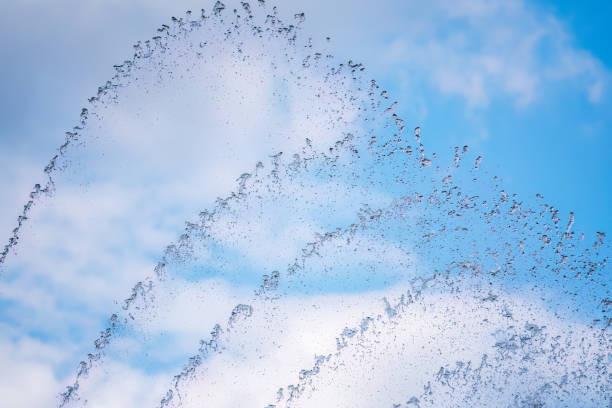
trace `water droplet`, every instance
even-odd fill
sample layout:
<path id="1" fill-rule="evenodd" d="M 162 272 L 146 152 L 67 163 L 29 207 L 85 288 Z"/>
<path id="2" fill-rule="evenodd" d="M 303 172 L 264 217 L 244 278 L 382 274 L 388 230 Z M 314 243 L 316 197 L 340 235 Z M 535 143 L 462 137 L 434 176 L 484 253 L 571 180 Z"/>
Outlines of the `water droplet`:
<path id="1" fill-rule="evenodd" d="M 219 15 L 226 7 L 225 6 L 221 1 L 217 0 L 213 8 L 213 12 L 215 15 Z"/>

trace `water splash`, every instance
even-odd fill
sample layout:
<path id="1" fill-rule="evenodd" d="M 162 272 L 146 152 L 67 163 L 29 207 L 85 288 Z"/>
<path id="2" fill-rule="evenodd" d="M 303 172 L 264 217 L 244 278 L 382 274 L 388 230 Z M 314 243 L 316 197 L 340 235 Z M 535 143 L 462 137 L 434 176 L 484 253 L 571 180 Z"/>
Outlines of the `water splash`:
<path id="1" fill-rule="evenodd" d="M 206 79 L 221 78 L 228 66 L 238 75 L 255 61 L 266 61 L 264 76 L 275 77 L 273 117 L 293 90 L 310 102 L 292 114 L 304 132 L 284 145 L 277 134 L 271 141 L 274 148 L 250 169 L 239 171 L 233 191 L 189 223 L 176 243 L 169 245 L 150 276 L 136 283 L 95 342 L 92 352 L 79 364 L 74 380 L 60 396 L 59 406 L 104 406 L 106 386 L 117 381 L 109 367 L 119 360 L 140 371 L 174 372 L 162 387 L 151 387 L 147 400 L 155 399 L 160 407 L 261 405 L 269 407 L 326 406 L 603 406 L 610 401 L 609 272 L 606 234 L 599 233 L 592 245 L 574 238 L 572 212 L 563 230 L 557 209 L 545 203 L 521 201 L 481 168 L 482 156 L 470 157 L 468 146 L 454 148 L 453 159 L 447 163 L 426 151 L 425 130 L 414 127 L 414 145 L 402 135 L 410 121 L 399 117 L 387 91 L 365 77 L 365 66 L 351 61 L 340 63 L 299 40 L 298 27 L 280 20 L 276 8 L 269 9 L 262 0 L 256 8 L 244 2 L 234 9 L 217 0 L 210 15 L 189 13 L 161 27 L 151 41 L 136 44 L 134 58 L 116 67 L 117 75 L 93 96 L 81 122 L 50 162 L 46 187 L 37 185 L 0 260 L 4 263 L 34 202 L 56 185 L 52 175 L 73 165 L 91 146 L 72 147 L 85 136 L 103 138 L 96 129 L 117 119 L 110 107 L 122 107 L 134 89 L 153 90 L 183 75 L 197 81 L 198 66 L 213 67 Z M 163 358 L 181 342 L 193 340 L 193 350 L 170 362 Z M 200 314 L 220 323 L 206 326 L 199 321 Z M 199 334 L 183 334 L 185 327 L 196 327 Z M 303 12 L 293 15 L 299 24 L 306 20 Z"/>

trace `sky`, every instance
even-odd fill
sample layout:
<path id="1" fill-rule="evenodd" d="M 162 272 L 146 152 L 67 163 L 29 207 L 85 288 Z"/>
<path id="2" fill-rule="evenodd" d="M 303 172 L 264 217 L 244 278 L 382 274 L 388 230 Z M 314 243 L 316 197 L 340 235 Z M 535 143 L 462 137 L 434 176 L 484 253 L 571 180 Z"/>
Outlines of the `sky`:
<path id="1" fill-rule="evenodd" d="M 369 75 L 398 102 L 397 113 L 412 125 L 419 126 L 428 149 L 450 157 L 454 146 L 467 146 L 483 158 L 489 172 L 503 178 L 506 189 L 532 204 L 538 192 L 566 219 L 570 211 L 575 213 L 574 229 L 589 235 L 611 231 L 612 134 L 612 55 L 607 42 L 612 5 L 604 1 L 586 3 L 537 1 L 401 2 L 334 1 L 291 1 L 279 5 L 279 14 L 289 20 L 297 10 L 306 14 L 301 33 L 313 38 L 313 45 L 327 47 L 338 60 L 363 62 Z M 65 189 L 44 205 L 36 216 L 45 221 L 30 229 L 13 262 L 0 278 L 0 323 L 3 327 L 0 354 L 6 369 L 2 382 L 3 395 L 10 395 L 14 406 L 44 406 L 67 384 L 78 361 L 102 327 L 110 311 L 128 295 L 131 285 L 149 272 L 167 243 L 177 240 L 185 223 L 231 190 L 237 177 L 280 145 L 272 138 L 257 146 L 250 144 L 249 133 L 239 134 L 235 148 L 217 140 L 176 140 L 166 135 L 172 132 L 188 134 L 190 129 L 207 126 L 206 114 L 198 123 L 172 124 L 183 112 L 166 101 L 168 96 L 197 102 L 197 91 L 164 89 L 144 107 L 135 102 L 124 104 L 135 111 L 111 112 L 119 129 L 102 129 L 92 151 L 78 150 L 101 167 L 90 166 L 76 156 L 64 177 Z M 0 159 L 4 166 L 0 179 L 0 230 L 7 238 L 33 184 L 40 180 L 41 171 L 98 87 L 113 75 L 113 66 L 131 55 L 134 42 L 151 37 L 170 16 L 213 6 L 196 1 L 24 1 L 8 0 L 0 16 L 0 104 Z M 245 108 L 237 116 L 247 118 L 255 129 L 285 126 L 280 119 L 292 116 L 281 110 L 254 113 Z M 249 83 L 231 80 L 223 85 L 254 100 L 268 101 L 265 92 Z M 161 172 L 159 162 L 144 161 L 131 179 L 118 177 L 135 169 L 133 152 L 145 150 L 151 159 L 164 150 L 169 154 Z M 130 121 L 127 113 L 146 114 L 165 112 L 158 129 Z M 229 106 L 204 106 L 220 123 L 232 121 Z M 321 125 L 315 121 L 309 124 L 291 123 L 283 130 L 317 131 Z M 307 237 L 311 230 L 287 231 L 278 241 Z M 239 296 L 228 287 L 218 303 L 230 305 Z M 29 396 L 17 391 L 26 384 L 44 384 Z M 215 176 L 205 182 L 193 176 L 193 169 Z M 201 325 L 211 327 L 217 315 L 212 313 Z M 287 139 L 282 146 L 290 150 L 298 141 Z M 198 336 L 191 332 L 181 341 L 188 343 Z M 116 163 L 103 161 L 104 154 L 118 158 Z M 200 151 L 216 152 L 202 161 Z M 143 147 L 142 135 L 152 135 Z M 154 380 L 161 384 L 166 377 L 161 374 Z"/>
<path id="2" fill-rule="evenodd" d="M 606 204 L 610 199 L 608 186 L 610 167 L 606 157 L 610 150 L 609 95 L 605 90 L 608 83 L 610 58 L 605 42 L 610 6 L 602 1 L 576 7 L 564 2 L 508 3 L 509 14 L 492 6 L 484 12 L 480 2 L 472 2 L 470 7 L 455 7 L 457 16 L 448 15 L 442 20 L 433 19 L 431 15 L 436 7 L 448 7 L 445 2 L 434 2 L 429 12 L 412 3 L 383 2 L 371 11 L 366 3 L 323 5 L 317 1 L 283 8 L 298 8 L 307 12 L 310 31 L 333 38 L 334 53 L 340 58 L 363 61 L 371 75 L 397 95 L 410 95 L 401 108 L 423 126 L 425 136 L 439 151 L 456 144 L 471 144 L 500 169 L 495 172 L 524 197 L 540 192 L 564 213 L 575 211 L 577 224 L 590 233 L 612 224 Z M 2 59 L 11 62 L 2 66 L 2 144 L 22 160 L 37 162 L 49 157 L 62 138 L 68 123 L 72 123 L 89 95 L 112 74 L 112 65 L 124 60 L 137 40 L 150 37 L 150 33 L 171 15 L 181 15 L 187 8 L 200 9 L 194 2 L 168 4 L 136 2 L 64 2 L 57 4 L 34 2 L 8 2 L 3 18 Z M 347 21 L 340 25 L 333 20 L 341 12 Z M 440 58 L 453 61 L 442 70 Z M 435 120 L 440 115 L 453 118 L 451 122 Z"/>

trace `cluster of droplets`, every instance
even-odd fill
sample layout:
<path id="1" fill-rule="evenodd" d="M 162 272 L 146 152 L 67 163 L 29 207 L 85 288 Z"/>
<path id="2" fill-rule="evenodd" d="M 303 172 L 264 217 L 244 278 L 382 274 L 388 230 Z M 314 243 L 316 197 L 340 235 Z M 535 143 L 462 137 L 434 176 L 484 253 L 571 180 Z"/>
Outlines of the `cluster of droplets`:
<path id="1" fill-rule="evenodd" d="M 68 148 L 72 145 L 79 142 L 80 138 L 80 133 L 87 122 L 88 116 L 88 109 L 83 108 L 80 117 L 79 124 L 65 134 L 65 141 L 58 149 L 58 153 L 53 156 L 45 167 L 44 172 L 46 179 L 45 183 L 36 183 L 30 193 L 28 201 L 24 205 L 21 213 L 17 218 L 17 223 L 12 232 L 10 237 L 0 253 L 0 269 L 4 265 L 11 250 L 16 249 L 21 235 L 21 231 L 28 218 L 31 211 L 34 206 L 39 199 L 44 196 L 52 196 L 55 189 L 53 174 L 67 165 L 58 166 L 59 161 L 64 157 Z"/>
<path id="2" fill-rule="evenodd" d="M 69 146 L 79 141 L 89 114 L 101 117 L 104 104 L 120 103 L 121 89 L 130 85 L 137 70 L 148 68 L 147 62 L 167 53 L 207 25 L 223 36 L 238 55 L 243 53 L 239 32 L 247 32 L 255 38 L 282 39 L 287 48 L 287 61 L 298 69 L 322 71 L 329 89 L 312 89 L 318 95 L 327 92 L 340 102 L 341 108 L 322 106 L 336 140 L 320 150 L 313 146 L 310 134 L 297 154 L 289 155 L 278 152 L 238 177 L 236 190 L 224 198 L 219 198 L 214 208 L 200 213 L 199 222 L 189 222 L 177 242 L 168 246 L 153 275 L 136 283 L 119 311 L 111 315 L 108 326 L 94 342 L 95 349 L 79 364 L 75 380 L 60 397 L 60 407 L 87 402 L 79 396 L 80 387 L 97 365 L 103 365 L 106 349 L 135 323 L 155 314 L 159 296 L 170 280 L 180 278 L 180 270 L 210 262 L 204 253 L 219 251 L 218 273 L 231 281 L 237 273 L 232 258 L 220 249 L 228 241 L 257 241 L 257 227 L 247 215 L 256 210 L 277 215 L 286 225 L 310 217 L 315 225 L 336 226 L 319 232 L 307 243 L 297 235 L 284 245 L 299 248 L 292 262 L 269 267 L 253 287 L 252 296 L 234 306 L 223 326 L 218 323 L 173 379 L 167 392 L 160 399 L 159 407 L 182 407 L 192 383 L 205 384 L 207 360 L 224 353 L 245 329 L 237 327 L 256 318 L 259 310 L 267 310 L 266 320 L 271 326 L 279 318 L 275 307 L 296 293 L 307 294 L 323 292 L 334 284 L 354 284 L 364 288 L 378 280 L 384 289 L 398 284 L 404 288 L 400 295 L 385 297 L 382 306 L 337 333 L 335 350 L 317 355 L 312 366 L 295 370 L 295 383 L 279 387 L 268 407 L 295 406 L 315 394 L 326 378 L 375 353 L 372 345 L 387 342 L 401 343 L 394 330 L 423 314 L 440 293 L 452 294 L 459 302 L 466 297 L 478 298 L 475 308 L 487 311 L 495 305 L 496 317 L 508 321 L 490 348 L 497 354 L 482 354 L 478 360 L 450 361 L 435 371 L 423 372 L 423 392 L 411 394 L 393 407 L 422 407 L 449 404 L 471 406 L 494 404 L 497 397 L 517 406 L 543 406 L 548 401 L 570 401 L 587 387 L 593 406 L 610 398 L 606 351 L 611 323 L 605 236 L 602 232 L 585 248 L 583 235 L 575 237 L 573 212 L 562 228 L 558 210 L 538 199 L 536 207 L 505 191 L 500 181 L 481 170 L 482 156 L 471 157 L 468 146 L 455 147 L 452 161 L 446 166 L 435 153 L 426 154 L 421 128 L 414 128 L 414 145 L 405 137 L 406 123 L 395 111 L 398 104 L 373 80 L 364 80 L 365 66 L 353 61 L 333 66 L 331 55 L 313 50 L 310 41 L 299 48 L 296 25 L 282 23 L 275 7 L 270 11 L 262 0 L 257 4 L 266 12 L 261 26 L 250 3 L 240 2 L 241 9 L 230 10 L 219 0 L 213 6 L 212 15 L 187 13 L 160 28 L 153 39 L 135 44 L 133 58 L 115 66 L 116 75 L 89 100 L 91 106 L 82 112 L 80 124 L 66 135 L 66 140 L 44 171 L 49 177 L 44 187 L 37 184 L 0 259 L 1 265 L 19 238 L 19 232 L 37 198 L 54 190 L 53 174 L 69 164 L 62 161 Z M 558 304 L 561 310 L 579 321 L 587 321 L 587 329 L 567 323 L 576 332 L 584 333 L 582 341 L 572 334 L 564 336 L 528 320 L 539 316 L 514 314 L 503 300 L 522 291 Z M 553 374 L 536 386 L 515 390 L 499 376 L 520 375 L 551 363 Z M 356 127 L 342 122 L 343 110 L 354 112 Z M 188 50 L 202 56 L 209 41 L 200 41 Z M 357 262 L 349 254 L 372 253 L 370 260 Z M 392 255 L 390 247 L 376 247 L 379 242 L 392 242 L 401 255 Z M 308 79 L 296 74 L 289 79 L 308 88 Z M 463 324 L 450 313 L 443 315 L 451 326 Z M 580 368 L 568 371 L 575 363 L 576 354 L 586 360 Z M 165 76 L 175 61 L 157 65 Z M 306 20 L 303 12 L 293 15 L 297 25 Z M 244 238 L 238 236 L 237 223 L 244 231 Z M 321 280 L 312 279 L 318 273 L 324 273 Z M 343 195 L 350 198 L 345 202 L 336 197 Z M 230 239 L 222 235 L 231 230 Z"/>
<path id="3" fill-rule="evenodd" d="M 287 62 L 292 60 L 291 50 L 295 48 L 296 26 L 283 24 L 277 15 L 276 6 L 265 18 L 265 22 L 262 26 L 254 25 L 250 4 L 243 2 L 241 4 L 246 16 L 242 16 L 234 9 L 235 22 L 225 24 L 224 20 L 225 4 L 218 2 L 214 5 L 212 16 L 207 16 L 203 9 L 199 18 L 193 20 L 193 13 L 188 11 L 185 18 L 172 18 L 171 24 L 163 24 L 152 40 L 137 43 L 134 47 L 135 51 L 133 58 L 115 66 L 116 73 L 114 77 L 98 90 L 97 95 L 89 99 L 93 114 L 101 121 L 105 104 L 118 104 L 121 99 L 121 89 L 133 85 L 133 78 L 139 70 L 146 69 L 149 65 L 146 61 L 153 61 L 159 67 L 160 75 L 168 75 L 167 67 L 159 62 L 160 55 L 172 52 L 170 44 L 174 45 L 206 24 L 215 26 L 214 30 L 229 26 L 224 35 L 228 48 L 235 47 L 240 52 L 240 41 L 233 39 L 241 28 L 247 27 L 253 36 L 263 38 L 265 34 L 271 38 L 285 40 L 289 46 L 287 53 Z M 251 177 L 251 173 L 244 173 L 238 179 L 238 190 L 227 197 L 217 199 L 217 208 L 210 212 L 205 211 L 200 214 L 201 225 L 188 222 L 185 233 L 181 235 L 177 243 L 168 246 L 162 259 L 154 269 L 154 277 L 148 277 L 136 283 L 132 289 L 130 296 L 124 300 L 122 310 L 110 317 L 108 326 L 94 342 L 95 351 L 89 354 L 86 360 L 81 361 L 75 380 L 60 397 L 60 406 L 65 406 L 80 401 L 78 394 L 81 382 L 96 364 L 101 364 L 105 349 L 116 335 L 135 319 L 132 313 L 135 309 L 151 310 L 153 306 L 155 285 L 167 279 L 166 264 L 184 261 L 191 255 L 190 240 L 206 235 L 204 225 L 213 222 L 217 212 L 227 208 L 232 201 L 243 197 L 246 182 Z M 77 140 L 78 133 L 70 132 L 66 142 L 60 148 L 60 154 L 52 159 L 52 165 L 47 172 L 50 174 L 61 169 L 55 165 L 61 159 L 73 140 Z M 317 67 L 322 58 L 322 53 L 317 52 L 306 56 L 303 61 L 313 61 L 313 64 L 304 62 L 301 67 Z M 340 67 L 330 68 L 326 82 L 333 84 L 337 76 L 344 80 L 342 73 L 343 63 Z M 331 93 L 340 99 L 347 99 L 342 90 L 337 91 L 330 85 Z M 87 109 L 84 109 L 81 126 L 74 130 L 82 130 L 86 125 Z M 329 113 L 335 117 L 340 118 L 343 112 L 335 110 Z M 273 156 L 273 166 L 278 167 L 279 154 Z M 302 12 L 295 16 L 299 23 L 304 21 L 304 16 Z M 256 174 L 264 166 L 258 162 L 254 172 Z M 273 179 L 279 178 L 277 172 L 273 169 L 270 174 Z M 199 42 L 199 48 L 205 48 L 208 42 Z M 195 358 L 190 360 L 190 364 L 195 364 L 199 359 Z M 343 141 L 338 141 L 336 148 L 342 146 Z M 318 90 L 317 96 L 326 91 Z M 265 5 L 263 1 L 259 1 L 260 7 Z M 197 51 L 197 56 L 201 58 L 201 51 Z M 62 168 L 67 167 L 69 163 L 65 163 Z M 330 59 L 331 55 L 327 54 L 326 58 Z"/>
<path id="4" fill-rule="evenodd" d="M 307 390 L 313 379 L 321 373 L 321 367 L 337 358 L 357 333 L 365 334 L 373 321 L 405 319 L 400 311 L 416 303 L 422 305 L 423 289 L 443 286 L 447 292 L 456 291 L 463 277 L 483 279 L 485 283 L 496 282 L 500 285 L 529 284 L 531 278 L 544 285 L 551 280 L 559 280 L 558 288 L 571 296 L 572 284 L 565 285 L 568 271 L 585 273 L 585 286 L 594 289 L 591 305 L 596 304 L 596 308 L 607 303 L 600 297 L 606 282 L 603 272 L 607 260 L 593 259 L 589 249 L 578 251 L 576 245 L 568 245 L 564 253 L 558 252 L 565 247 L 558 245 L 553 253 L 546 252 L 548 245 L 538 246 L 540 231 L 548 232 L 557 239 L 573 239 L 569 232 L 573 219 L 572 214 L 564 232 L 559 231 L 557 213 L 544 203 L 541 213 L 521 208 L 522 204 L 502 190 L 487 203 L 483 198 L 462 193 L 460 187 L 451 185 L 452 177 L 427 179 L 428 196 L 419 184 L 419 191 L 396 200 L 388 207 L 375 210 L 366 204 L 357 212 L 357 221 L 346 227 L 319 234 L 301 250 L 301 255 L 282 274 L 277 270 L 263 276 L 260 288 L 255 291 L 256 298 L 265 295 L 266 301 L 278 301 L 279 280 L 288 288 L 299 288 L 310 275 L 306 263 L 309 259 L 322 257 L 331 264 L 324 268 L 330 277 L 332 268 L 338 265 L 338 257 L 323 253 L 323 247 L 341 248 L 340 242 L 355 242 L 357 234 L 373 227 L 387 229 L 379 235 L 367 233 L 375 238 L 393 234 L 393 227 L 410 212 L 420 214 L 418 222 L 401 224 L 401 232 L 406 248 L 426 259 L 435 259 L 435 251 L 448 250 L 452 256 L 438 259 L 437 266 L 446 265 L 446 269 L 425 278 L 417 277 L 410 282 L 411 288 L 393 308 L 387 301 L 384 313 L 364 319 L 358 327 L 345 329 L 338 338 L 338 353 L 316 356 L 314 366 L 297 372 L 298 383 L 278 390 L 276 401 L 268 406 L 291 406 Z M 280 156 L 273 156 L 271 172 L 268 177 L 279 189 L 289 175 L 296 178 L 296 168 L 305 173 L 311 172 L 332 173 L 339 163 L 338 156 L 309 156 L 308 165 L 281 161 Z M 256 187 L 261 176 L 239 178 L 239 195 L 233 196 L 237 201 L 222 200 L 222 206 L 212 214 L 207 212 L 196 239 L 214 239 L 208 231 L 214 222 L 221 222 L 217 212 L 247 204 L 253 206 L 261 191 Z M 609 324 L 604 310 L 603 318 L 595 318 L 592 324 L 596 329 L 594 365 L 589 365 L 589 379 L 600 384 L 607 378 L 607 372 L 601 363 L 605 356 L 605 335 Z M 488 375 L 492 377 L 502 369 L 502 363 L 517 347 L 516 340 L 520 339 L 521 350 L 526 348 L 533 336 L 514 334 L 509 341 L 500 341 L 493 346 L 501 353 L 493 359 L 497 365 L 488 365 Z M 449 228 L 452 224 L 448 216 L 467 219 L 466 224 L 478 231 L 478 220 L 493 238 L 503 238 L 503 243 L 489 242 L 474 236 L 471 249 L 479 249 L 466 256 L 469 245 L 462 244 L 468 229 L 465 225 Z M 436 376 L 437 385 L 448 386 L 459 371 L 444 367 Z M 412 397 L 407 404 L 426 403 L 436 404 L 431 382 L 423 396 Z M 502 296 L 491 290 L 479 296 L 483 304 L 496 303 Z M 357 147 L 346 140 L 335 145 L 339 149 L 344 148 L 353 159 Z M 193 256 L 192 246 L 182 243 L 181 247 L 189 250 L 176 257 L 182 261 Z M 528 397 L 518 393 L 511 397 L 524 402 L 536 400 L 542 392 Z M 542 332 L 538 326 L 525 323 L 526 332 Z M 551 358 L 550 348 L 539 348 L 537 352 Z M 378 179 L 368 167 L 365 172 L 370 181 Z M 499 313 L 511 319 L 511 312 L 504 306 Z M 358 177 L 353 161 L 349 160 L 352 177 Z M 195 235 L 192 231 L 183 238 L 191 241 Z M 472 362 L 460 362 L 460 367 L 471 367 Z M 586 349 L 584 345 L 575 346 L 568 342 L 565 346 Z M 411 184 L 407 179 L 399 182 L 405 187 Z M 179 392 L 175 385 L 168 396 Z M 473 174 L 474 168 L 468 170 L 470 178 Z M 581 274 L 577 273 L 574 279 L 581 279 Z M 381 151 L 372 150 L 376 157 Z M 471 386 L 478 385 L 473 378 Z M 500 225 L 507 230 L 499 231 Z M 377 170 L 386 168 L 382 164 Z M 575 303 L 576 308 L 583 305 Z"/>

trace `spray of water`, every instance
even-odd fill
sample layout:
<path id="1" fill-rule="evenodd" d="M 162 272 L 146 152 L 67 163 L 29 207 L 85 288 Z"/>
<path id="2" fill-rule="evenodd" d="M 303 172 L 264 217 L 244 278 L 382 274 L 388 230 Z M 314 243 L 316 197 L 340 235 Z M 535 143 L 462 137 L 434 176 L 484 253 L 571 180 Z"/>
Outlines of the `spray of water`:
<path id="1" fill-rule="evenodd" d="M 485 171 L 483 159 L 463 145 L 440 155 L 426 150 L 426 132 L 394 113 L 397 103 L 366 74 L 364 65 L 351 61 L 341 63 L 297 36 L 305 14 L 297 13 L 289 24 L 280 20 L 276 10 L 259 0 L 257 6 L 242 2 L 234 8 L 217 1 L 209 14 L 190 12 L 162 27 L 152 40 L 136 44 L 134 58 L 116 67 L 117 75 L 98 91 L 46 170 L 48 182 L 36 186 L 1 257 L 2 264 L 18 242 L 22 226 L 38 197 L 54 191 L 56 173 L 73 171 L 73 177 L 94 181 L 109 168 L 91 166 L 95 142 L 103 148 L 131 102 L 164 89 L 178 90 L 178 100 L 206 91 L 222 125 L 215 125 L 206 114 L 198 140 L 231 135 L 222 157 L 238 157 L 241 142 L 262 158 L 235 175 L 234 189 L 188 224 L 177 242 L 168 246 L 150 276 L 137 282 L 114 314 L 58 401 L 60 406 L 109 406 L 109 388 L 118 381 L 117 361 L 142 372 L 176 373 L 165 381 L 151 382 L 147 395 L 121 395 L 120 400 L 165 407 L 226 406 L 297 407 L 305 406 L 370 407 L 483 406 L 533 407 L 554 406 L 601 407 L 611 403 L 610 304 L 609 247 L 602 232 L 590 241 L 572 231 L 574 213 L 563 223 L 557 210 L 542 200 L 526 200 L 505 191 L 502 182 Z M 252 116 L 234 102 L 245 97 L 260 101 L 252 89 L 269 92 Z M 191 352 L 167 356 L 186 342 L 193 344 Z M 248 78 L 236 89 L 230 82 Z M 184 120 L 173 111 L 172 120 Z M 180 133 L 180 123 L 171 132 Z"/>

